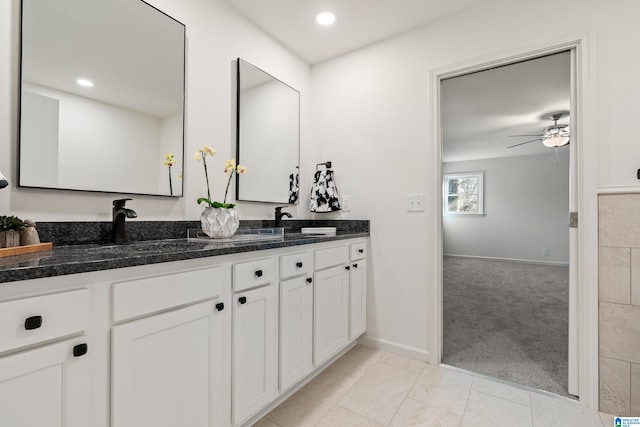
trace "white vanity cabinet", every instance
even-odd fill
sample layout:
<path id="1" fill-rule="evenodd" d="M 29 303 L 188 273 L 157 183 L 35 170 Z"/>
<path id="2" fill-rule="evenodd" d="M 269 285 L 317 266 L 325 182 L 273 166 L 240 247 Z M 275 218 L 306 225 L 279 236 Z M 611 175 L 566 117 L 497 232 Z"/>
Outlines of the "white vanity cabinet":
<path id="1" fill-rule="evenodd" d="M 90 404 L 91 388 L 90 355 L 88 337 L 82 334 L 87 330 L 89 310 L 88 290 L 72 291 L 27 298 L 0 303 L 0 373 L 0 426 L 61 427 L 83 427 L 90 424 Z"/>
<path id="2" fill-rule="evenodd" d="M 57 427 L 247 427 L 284 400 L 341 353 L 365 330 L 366 306 L 366 238 L 357 238 L 246 252 L 0 284 L 0 426 Z"/>
<path id="3" fill-rule="evenodd" d="M 366 243 L 364 242 L 350 244 L 350 258 L 351 262 L 349 266 L 349 314 L 350 318 L 349 323 L 349 338 L 351 342 L 366 332 L 366 296 L 367 286 L 366 273 L 367 269 L 366 250 Z"/>
<path id="4" fill-rule="evenodd" d="M 277 357 L 278 348 L 277 321 L 277 295 L 275 259 L 272 257 L 233 264 L 233 285 L 234 293 L 232 299 L 233 323 L 233 361 L 232 378 L 233 400 L 232 409 L 234 425 L 239 425 L 277 397 L 277 374 L 278 370 Z"/>
<path id="5" fill-rule="evenodd" d="M 112 328 L 112 427 L 173 427 L 177 426 L 210 427 L 229 424 L 228 400 L 224 391 L 229 386 L 225 372 L 225 316 L 229 311 L 224 298 L 226 285 L 224 267 L 218 266 L 113 284 L 113 310 L 115 322 L 121 322 Z"/>
<path id="6" fill-rule="evenodd" d="M 349 259 L 348 244 L 315 250 L 314 311 L 314 364 L 317 368 L 346 346 L 349 342 Z"/>
<path id="7" fill-rule="evenodd" d="M 310 373 L 313 368 L 312 350 L 313 342 L 313 255 L 311 251 L 307 251 L 280 256 L 280 312 L 279 335 L 280 365 L 279 373 L 280 391 L 284 391 Z"/>

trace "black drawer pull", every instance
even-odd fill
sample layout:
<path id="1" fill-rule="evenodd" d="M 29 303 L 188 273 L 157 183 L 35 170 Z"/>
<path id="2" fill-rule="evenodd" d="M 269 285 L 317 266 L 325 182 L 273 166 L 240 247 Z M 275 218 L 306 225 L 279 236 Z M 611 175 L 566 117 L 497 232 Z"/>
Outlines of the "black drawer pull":
<path id="1" fill-rule="evenodd" d="M 314 280 L 310 277 L 309 276 L 306 280 L 307 283 L 312 283 L 313 281 Z"/>
<path id="2" fill-rule="evenodd" d="M 351 268 L 351 267 L 347 265 L 346 267 L 345 265 L 345 270 L 350 270 Z"/>
<path id="3" fill-rule="evenodd" d="M 255 271 L 255 276 L 258 277 L 262 277 L 263 273 L 263 271 L 262 270 L 259 270 Z"/>
<path id="4" fill-rule="evenodd" d="M 85 343 L 81 344 L 80 344 L 73 347 L 73 356 L 75 357 L 79 357 L 85 355 L 88 351 L 88 345 Z"/>
<path id="5" fill-rule="evenodd" d="M 240 297 L 238 301 L 239 301 L 240 304 L 245 304 L 247 301 L 246 297 L 242 296 L 244 297 Z"/>
<path id="6" fill-rule="evenodd" d="M 303 267 L 303 263 L 299 261 L 299 262 L 296 263 L 296 267 L 298 268 L 302 268 Z"/>
<path id="7" fill-rule="evenodd" d="M 358 268 L 358 264 L 356 263 L 354 263 L 353 266 L 353 268 Z"/>
<path id="8" fill-rule="evenodd" d="M 363 252 L 364 254 L 364 249 L 358 249 L 358 253 L 362 254 Z"/>
<path id="9" fill-rule="evenodd" d="M 215 306 L 215 308 L 218 310 L 216 311 L 220 311 L 224 310 L 224 303 L 220 302 L 222 303 L 217 303 Z"/>
<path id="10" fill-rule="evenodd" d="M 42 325 L 42 316 L 33 316 L 26 319 L 25 322 L 24 326 L 26 330 L 32 330 L 40 328 Z"/>

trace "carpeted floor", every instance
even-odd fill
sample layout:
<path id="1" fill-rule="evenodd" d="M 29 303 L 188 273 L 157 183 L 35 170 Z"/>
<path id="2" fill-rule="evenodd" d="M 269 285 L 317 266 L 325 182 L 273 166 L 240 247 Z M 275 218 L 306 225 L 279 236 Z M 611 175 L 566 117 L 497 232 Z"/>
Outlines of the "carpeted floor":
<path id="1" fill-rule="evenodd" d="M 524 262 L 444 256 L 443 296 L 444 300 L 443 363 L 566 396 L 568 363 L 568 294 L 569 278 L 568 267 L 537 264 Z"/>

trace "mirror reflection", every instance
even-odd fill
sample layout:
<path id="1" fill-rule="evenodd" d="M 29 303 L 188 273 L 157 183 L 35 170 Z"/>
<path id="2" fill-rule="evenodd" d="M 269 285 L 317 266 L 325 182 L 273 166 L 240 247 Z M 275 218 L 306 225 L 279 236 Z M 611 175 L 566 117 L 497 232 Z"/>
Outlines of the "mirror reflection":
<path id="1" fill-rule="evenodd" d="M 299 117 L 300 95 L 296 90 L 253 65 L 239 58 L 237 82 L 238 86 L 237 143 L 238 162 L 248 167 L 251 173 L 237 176 L 237 200 L 250 201 L 297 204 L 299 197 Z"/>
<path id="2" fill-rule="evenodd" d="M 174 196 L 182 196 L 182 182 L 178 176 L 182 172 L 183 154 L 185 26 L 141 0 L 22 0 L 21 100 L 19 186 L 31 187 Z M 167 152 L 173 156 L 172 160 L 167 159 Z"/>

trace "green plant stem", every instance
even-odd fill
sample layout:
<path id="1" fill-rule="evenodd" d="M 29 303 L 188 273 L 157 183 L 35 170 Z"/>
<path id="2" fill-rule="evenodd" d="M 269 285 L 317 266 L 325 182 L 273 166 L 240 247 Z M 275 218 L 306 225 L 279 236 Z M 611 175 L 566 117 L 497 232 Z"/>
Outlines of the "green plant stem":
<path id="1" fill-rule="evenodd" d="M 210 190 L 209 183 L 207 166 L 206 161 L 206 155 L 203 151 L 202 156 L 202 158 L 204 166 L 205 176 L 207 187 L 207 199 L 210 200 L 211 200 Z"/>
<path id="2" fill-rule="evenodd" d="M 227 184 L 223 201 L 223 204 L 226 204 L 226 200 L 228 191 L 229 189 L 230 183 L 235 171 L 232 171 L 229 176 L 229 178 Z"/>
<path id="3" fill-rule="evenodd" d="M 168 167 L 169 181 L 170 191 L 170 195 L 173 195 L 172 184 L 171 167 L 171 166 Z"/>

